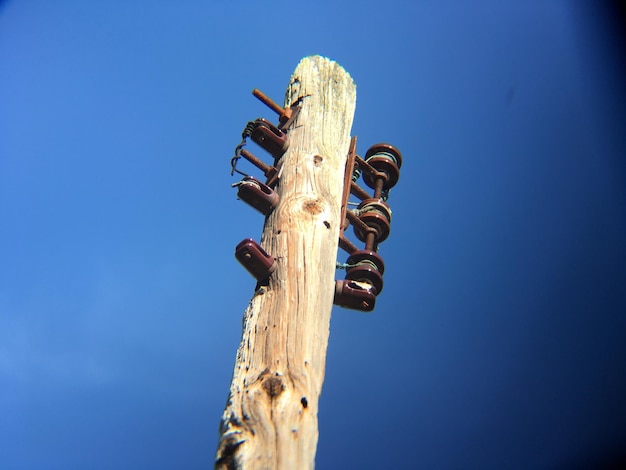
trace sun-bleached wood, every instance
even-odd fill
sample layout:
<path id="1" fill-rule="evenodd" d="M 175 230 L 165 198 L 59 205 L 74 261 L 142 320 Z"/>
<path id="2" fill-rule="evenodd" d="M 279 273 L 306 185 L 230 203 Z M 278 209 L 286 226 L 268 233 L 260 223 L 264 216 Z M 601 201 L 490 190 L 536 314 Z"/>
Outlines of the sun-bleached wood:
<path id="1" fill-rule="evenodd" d="M 280 161 L 282 168 L 276 190 L 280 197 L 280 204 L 266 219 L 261 242 L 266 251 L 277 258 L 277 268 L 269 280 L 269 284 L 258 288 L 244 314 L 242 339 L 238 350 L 228 399 L 219 430 L 220 436 L 215 465 L 217 469 L 313 469 L 318 436 L 318 402 L 323 382 L 331 312 L 333 301 L 344 172 L 356 102 L 356 86 L 347 72 L 335 62 L 319 56 L 302 58 L 292 76 L 286 92 L 285 107 L 300 101 L 302 108 L 289 132 L 289 149 Z"/>

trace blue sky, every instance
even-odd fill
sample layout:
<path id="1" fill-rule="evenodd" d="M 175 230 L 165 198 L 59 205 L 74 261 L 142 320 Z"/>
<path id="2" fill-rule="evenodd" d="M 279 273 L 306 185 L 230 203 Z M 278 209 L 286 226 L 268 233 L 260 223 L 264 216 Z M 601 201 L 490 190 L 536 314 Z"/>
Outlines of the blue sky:
<path id="1" fill-rule="evenodd" d="M 260 237 L 263 217 L 236 199 L 228 164 L 246 121 L 260 116 L 276 118 L 249 93 L 256 86 L 280 102 L 294 66 L 307 54 L 327 55 L 345 67 L 357 83 L 357 106 L 353 130 L 360 154 L 379 140 L 394 144 L 404 153 L 401 180 L 388 199 L 394 214 L 391 237 L 379 247 L 386 265 L 384 290 L 372 315 L 334 308 L 325 383 L 320 403 L 318 469 L 426 468 L 431 469 L 565 469 L 611 461 L 624 456 L 626 323 L 626 163 L 624 63 L 605 9 L 583 1 L 367 2 L 138 1 L 4 0 L 0 10 L 0 469 L 210 469 L 241 329 L 241 317 L 255 283 L 233 258 L 234 247 L 243 237 Z"/>

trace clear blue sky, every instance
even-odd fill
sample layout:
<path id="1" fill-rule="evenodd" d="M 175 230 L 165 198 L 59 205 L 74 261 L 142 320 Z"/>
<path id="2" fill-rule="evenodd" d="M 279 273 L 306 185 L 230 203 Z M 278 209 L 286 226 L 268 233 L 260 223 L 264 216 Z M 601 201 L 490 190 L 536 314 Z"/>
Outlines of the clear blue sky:
<path id="1" fill-rule="evenodd" d="M 357 108 L 353 129 L 362 155 L 373 142 L 389 141 L 405 155 L 401 178 L 389 201 L 394 213 L 391 236 L 379 249 L 386 262 L 385 288 L 371 316 L 336 308 L 333 313 L 325 383 L 320 405 L 319 469 L 583 469 L 624 458 L 626 439 L 626 125 L 623 50 L 617 48 L 608 10 L 583 1 L 354 1 L 336 2 L 0 0 L 0 469 L 210 469 L 241 329 L 241 317 L 255 284 L 233 257 L 234 246 L 245 237 L 260 238 L 262 217 L 236 199 L 228 164 L 246 121 L 261 116 L 276 118 L 249 93 L 255 86 L 281 101 L 291 73 L 303 55 L 320 54 L 340 62 L 357 82 Z"/>

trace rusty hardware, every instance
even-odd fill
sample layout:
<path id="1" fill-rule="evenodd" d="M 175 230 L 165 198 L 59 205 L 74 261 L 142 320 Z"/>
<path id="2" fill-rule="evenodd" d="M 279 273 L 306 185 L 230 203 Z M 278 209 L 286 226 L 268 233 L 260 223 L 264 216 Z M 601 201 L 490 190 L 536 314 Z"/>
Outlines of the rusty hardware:
<path id="1" fill-rule="evenodd" d="M 381 293 L 383 286 L 383 279 L 381 273 L 377 270 L 367 265 L 361 265 L 347 269 L 346 279 L 366 283 L 372 286 L 376 295 Z"/>
<path id="2" fill-rule="evenodd" d="M 334 304 L 346 308 L 369 312 L 373 310 L 375 306 L 376 297 L 374 292 L 374 288 L 371 285 L 347 279 L 345 280 L 337 280 L 335 284 Z"/>
<path id="3" fill-rule="evenodd" d="M 245 176 L 240 182 L 235 184 L 238 186 L 238 197 L 245 202 L 266 216 L 270 214 L 278 204 L 279 200 L 279 196 L 272 188 L 253 177 L 249 176 Z"/>
<path id="4" fill-rule="evenodd" d="M 340 219 L 341 221 L 339 239 L 339 247 L 349 253 L 359 250 L 349 239 L 347 239 L 344 233 L 349 224 L 347 217 L 348 213 L 350 213 L 348 209 L 348 204 L 351 191 L 352 177 L 354 171 L 354 167 L 356 155 L 356 147 L 357 137 L 352 135 L 350 143 L 344 175 L 344 179 Z"/>
<path id="5" fill-rule="evenodd" d="M 250 238 L 247 238 L 238 244 L 235 251 L 235 255 L 238 261 L 247 269 L 249 273 L 259 281 L 266 279 L 276 270 L 276 260 L 266 252 L 257 242 Z"/>
<path id="6" fill-rule="evenodd" d="M 369 226 L 359 217 L 355 211 L 347 211 L 346 218 L 351 225 L 353 226 L 355 234 L 359 235 L 361 241 L 365 241 L 365 250 L 377 250 L 377 245 L 376 241 L 378 237 L 377 231 L 377 227 Z M 358 250 L 355 246 L 354 250 L 348 251 L 351 253 Z"/>
<path id="7" fill-rule="evenodd" d="M 377 252 L 370 250 L 359 250 L 352 253 L 348 258 L 346 262 L 348 266 L 348 271 L 350 267 L 359 265 L 363 263 L 371 265 L 375 269 L 380 272 L 381 276 L 384 272 L 385 266 L 382 258 Z"/>
<path id="8" fill-rule="evenodd" d="M 363 179 L 366 184 L 377 192 L 387 191 L 397 184 L 402 163 L 402 157 L 400 151 L 392 145 L 384 143 L 378 143 L 369 148 L 365 155 L 365 159 L 358 162 L 363 172 Z M 377 198 L 381 195 L 375 193 L 374 197 Z"/>
<path id="9" fill-rule="evenodd" d="M 288 149 L 287 130 L 294 121 L 301 109 L 302 96 L 289 108 L 283 108 L 257 89 L 254 89 L 252 94 L 273 110 L 279 114 L 280 120 L 279 126 L 275 126 L 268 120 L 261 118 L 248 122 L 242 132 L 242 140 L 235 148 L 234 155 L 231 159 L 231 175 L 238 173 L 245 177 L 250 176 L 238 169 L 237 164 L 242 156 L 263 171 L 267 179 L 265 184 L 272 188 L 277 184 L 279 171 L 277 162 Z M 275 159 L 274 166 L 267 165 L 252 154 L 244 149 L 249 137 L 261 147 L 270 153 Z"/>
<path id="10" fill-rule="evenodd" d="M 383 284 L 384 263 L 381 257 L 376 252 L 369 250 L 360 250 L 351 254 L 348 258 L 346 272 L 346 279 L 367 283 L 373 286 L 377 296 L 382 292 Z"/>
<path id="11" fill-rule="evenodd" d="M 284 108 L 275 102 L 261 91 L 255 88 L 252 92 L 254 96 L 267 106 L 273 111 L 279 115 L 279 122 L 283 125 L 292 119 L 293 112 L 294 112 L 292 108 Z"/>
<path id="12" fill-rule="evenodd" d="M 366 243 L 366 249 L 371 250 L 375 245 L 384 241 L 390 233 L 391 211 L 388 205 L 379 199 L 366 199 L 357 206 L 358 219 L 369 229 L 365 231 L 361 224 L 354 224 L 354 232 L 358 239 Z"/>
<path id="13" fill-rule="evenodd" d="M 267 173 L 273 170 L 276 173 L 276 169 L 267 165 L 249 152 L 244 149 L 247 142 L 248 137 L 252 138 L 256 143 L 274 156 L 275 161 L 282 156 L 288 147 L 288 143 L 286 133 L 263 118 L 258 118 L 257 120 L 248 122 L 242 132 L 242 139 L 235 149 L 234 155 L 231 159 L 231 175 L 236 172 L 246 177 L 247 174 L 237 169 L 237 163 L 242 156 L 259 168 L 264 171 L 269 180 L 272 176 Z"/>
<path id="14" fill-rule="evenodd" d="M 272 188 L 274 187 L 278 179 L 278 168 L 266 164 L 251 153 L 245 149 L 241 149 L 240 154 L 243 157 L 255 166 L 261 170 L 262 170 L 267 179 L 266 184 Z"/>
<path id="15" fill-rule="evenodd" d="M 358 249 L 349 239 L 344 236 L 346 235 L 341 235 L 339 239 L 339 247 L 348 253 L 351 253 L 358 250 Z"/>
<path id="16" fill-rule="evenodd" d="M 341 210 L 341 221 L 339 239 L 339 246 L 350 254 L 347 261 L 344 265 L 338 264 L 338 268 L 346 268 L 345 281 L 336 281 L 334 303 L 343 307 L 366 311 L 373 310 L 376 296 L 383 290 L 384 262 L 377 252 L 379 244 L 389 236 L 392 213 L 386 202 L 390 189 L 397 184 L 402 160 L 401 153 L 393 146 L 382 143 L 374 145 L 367 152 L 364 160 L 356 154 L 356 137 L 353 136 L 350 143 L 344 176 L 344 183 Z M 349 225 L 353 226 L 355 236 L 366 245 L 361 251 L 345 237 L 345 231 Z M 372 196 L 356 183 L 362 175 L 366 185 L 375 190 Z M 348 209 L 350 195 L 354 195 L 361 201 L 355 210 Z"/>
<path id="17" fill-rule="evenodd" d="M 288 142 L 286 133 L 285 133 L 267 120 L 262 118 L 259 118 L 254 121 L 254 129 L 251 135 L 251 139 L 261 147 L 270 153 L 276 159 L 280 158 L 286 151 L 288 147 Z"/>
<path id="18" fill-rule="evenodd" d="M 353 181 L 350 184 L 350 193 L 354 195 L 361 200 L 370 198 L 371 196 L 364 190 Z"/>
<path id="19" fill-rule="evenodd" d="M 241 153 L 244 147 L 247 143 L 247 139 L 251 135 L 254 128 L 254 122 L 250 121 L 246 125 L 242 132 L 242 139 L 240 143 L 235 147 L 234 155 L 231 159 L 231 177 L 235 172 L 247 177 L 246 173 L 245 173 L 237 169 L 237 163 L 241 157 Z"/>

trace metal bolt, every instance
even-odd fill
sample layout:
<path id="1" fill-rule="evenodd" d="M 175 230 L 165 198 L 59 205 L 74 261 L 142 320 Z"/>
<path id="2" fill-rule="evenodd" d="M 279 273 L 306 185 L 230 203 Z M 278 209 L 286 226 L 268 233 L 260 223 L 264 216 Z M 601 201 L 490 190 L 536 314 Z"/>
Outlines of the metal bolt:
<path id="1" fill-rule="evenodd" d="M 279 121 L 284 122 L 288 121 L 291 117 L 292 113 L 292 109 L 288 108 L 286 109 L 282 107 L 275 102 L 261 91 L 255 88 L 252 92 L 254 96 L 271 109 L 279 115 Z"/>
<path id="2" fill-rule="evenodd" d="M 360 187 L 354 182 L 350 182 L 350 193 L 354 195 L 358 198 L 362 200 L 367 199 L 371 197 L 367 192 Z"/>
<path id="3" fill-rule="evenodd" d="M 240 155 L 262 171 L 263 171 L 266 176 L 270 172 L 273 167 L 269 166 L 245 149 L 242 149 Z"/>

